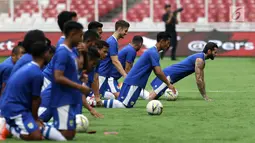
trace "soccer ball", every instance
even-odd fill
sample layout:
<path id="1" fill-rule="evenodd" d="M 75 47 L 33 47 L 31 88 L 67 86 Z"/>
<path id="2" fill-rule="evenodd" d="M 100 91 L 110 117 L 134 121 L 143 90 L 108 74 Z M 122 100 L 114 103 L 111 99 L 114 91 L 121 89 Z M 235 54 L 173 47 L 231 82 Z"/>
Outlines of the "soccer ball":
<path id="1" fill-rule="evenodd" d="M 175 95 L 171 89 L 167 89 L 164 94 L 164 95 L 168 101 L 173 101 L 177 100 L 178 95 L 178 91 L 176 89 L 176 93 Z"/>
<path id="2" fill-rule="evenodd" d="M 89 126 L 89 121 L 86 116 L 85 116 L 81 114 L 77 114 L 76 117 L 76 131 L 79 132 L 86 132 Z"/>
<path id="3" fill-rule="evenodd" d="M 163 111 L 163 106 L 161 102 L 157 100 L 152 100 L 147 104 L 146 108 L 149 115 L 161 115 L 161 114 Z"/>

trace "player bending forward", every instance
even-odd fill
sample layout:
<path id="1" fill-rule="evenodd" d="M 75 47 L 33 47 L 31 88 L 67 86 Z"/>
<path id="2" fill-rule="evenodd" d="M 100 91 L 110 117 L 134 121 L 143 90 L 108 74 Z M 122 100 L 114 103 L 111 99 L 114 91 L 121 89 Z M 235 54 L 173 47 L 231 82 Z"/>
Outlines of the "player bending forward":
<path id="1" fill-rule="evenodd" d="M 182 61 L 178 63 L 165 68 L 163 71 L 169 81 L 173 84 L 184 78 L 189 75 L 195 72 L 197 86 L 204 100 L 208 101 L 212 100 L 206 95 L 204 76 L 205 60 L 209 59 L 214 60 L 215 56 L 217 55 L 217 51 L 218 47 L 215 43 L 210 42 L 205 45 L 203 52 L 194 54 L 186 58 Z M 150 92 L 149 98 L 150 100 L 157 99 L 164 93 L 167 88 L 167 85 L 162 81 L 158 78 L 157 77 L 152 81 L 151 85 L 154 91 Z"/>
<path id="2" fill-rule="evenodd" d="M 60 132 L 53 127 L 45 125 L 39 120 L 37 113 L 40 103 L 40 97 L 41 87 L 43 83 L 43 75 L 41 70 L 45 63 L 49 61 L 49 48 L 45 42 L 36 42 L 32 45 L 31 52 L 33 61 L 23 66 L 16 72 L 12 75 L 8 81 L 0 101 L 1 114 L 5 119 L 7 124 L 6 127 L 13 136 L 20 139 L 25 140 L 41 140 L 45 138 L 62 141 L 66 140 L 61 134 Z"/>
<path id="3" fill-rule="evenodd" d="M 169 82 L 164 74 L 161 69 L 159 61 L 160 59 L 159 55 L 159 51 L 161 51 L 167 49 L 170 45 L 170 36 L 169 34 L 164 32 L 160 32 L 157 36 L 157 41 L 156 45 L 144 52 L 143 54 L 136 63 L 128 74 L 124 81 L 123 85 L 120 92 L 120 95 L 117 100 L 113 99 L 103 101 L 104 107 L 109 108 L 132 108 L 136 102 L 140 94 L 141 90 L 145 88 L 147 82 L 150 75 L 153 69 L 154 72 L 157 76 L 159 78 L 166 83 L 167 87 L 175 92 L 175 89 L 173 85 Z"/>

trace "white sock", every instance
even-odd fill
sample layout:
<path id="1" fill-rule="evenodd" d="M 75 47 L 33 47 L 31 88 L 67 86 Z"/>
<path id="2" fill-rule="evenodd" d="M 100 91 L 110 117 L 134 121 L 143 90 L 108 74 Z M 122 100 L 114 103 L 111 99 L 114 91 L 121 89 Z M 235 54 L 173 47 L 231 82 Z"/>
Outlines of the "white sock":
<path id="1" fill-rule="evenodd" d="M 20 132 L 17 131 L 16 128 L 12 127 L 7 124 L 6 123 L 6 127 L 9 132 L 11 132 L 11 133 L 13 136 L 14 137 L 18 139 L 20 139 Z"/>
<path id="2" fill-rule="evenodd" d="M 5 123 L 5 118 L 1 117 L 0 118 L 0 133 L 1 133 L 3 129 L 5 126 L 4 126 L 6 122 Z"/>
<path id="3" fill-rule="evenodd" d="M 111 99 L 109 100 L 102 100 L 103 103 L 105 108 L 126 108 L 123 103 L 115 99 Z"/>
<path id="4" fill-rule="evenodd" d="M 104 98 L 107 99 L 115 99 L 115 97 L 113 93 L 106 91 L 104 95 Z"/>
<path id="5" fill-rule="evenodd" d="M 46 126 L 42 129 L 42 133 L 45 138 L 50 140 L 59 141 L 66 141 L 65 137 L 55 128 L 54 127 L 49 125 L 44 125 Z"/>
<path id="6" fill-rule="evenodd" d="M 147 90 L 143 89 L 142 89 L 140 93 L 140 97 L 145 100 L 149 100 L 149 94 L 150 94 Z"/>

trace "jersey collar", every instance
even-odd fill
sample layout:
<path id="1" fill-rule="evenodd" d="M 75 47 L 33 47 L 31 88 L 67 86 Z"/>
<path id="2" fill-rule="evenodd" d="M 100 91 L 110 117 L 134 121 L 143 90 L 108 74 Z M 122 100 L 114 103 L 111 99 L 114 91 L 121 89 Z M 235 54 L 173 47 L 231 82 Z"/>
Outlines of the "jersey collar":
<path id="1" fill-rule="evenodd" d="M 33 64 L 39 67 L 40 67 L 39 64 L 33 61 L 30 63 Z"/>
<path id="2" fill-rule="evenodd" d="M 115 38 L 113 34 L 112 36 L 117 42 L 117 40 L 116 36 Z"/>
<path id="3" fill-rule="evenodd" d="M 66 48 L 69 52 L 73 52 L 72 51 L 70 48 L 69 49 L 67 45 L 63 44 L 59 45 L 62 46 Z"/>

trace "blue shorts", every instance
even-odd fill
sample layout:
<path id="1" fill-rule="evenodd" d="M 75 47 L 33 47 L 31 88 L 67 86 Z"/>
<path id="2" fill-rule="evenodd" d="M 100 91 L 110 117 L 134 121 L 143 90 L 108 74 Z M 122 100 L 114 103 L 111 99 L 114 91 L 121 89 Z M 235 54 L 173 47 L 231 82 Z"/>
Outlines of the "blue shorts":
<path id="1" fill-rule="evenodd" d="M 38 115 L 40 119 L 44 122 L 48 122 L 53 116 L 53 113 L 51 108 L 50 107 L 46 107 L 40 106 L 38 110 Z"/>
<path id="2" fill-rule="evenodd" d="M 120 92 L 120 89 L 118 85 L 118 81 L 112 77 L 106 78 L 108 77 L 99 76 L 99 87 L 100 93 L 103 97 L 105 95 L 103 94 L 107 91 L 111 92 L 112 93 Z"/>
<path id="3" fill-rule="evenodd" d="M 6 122 L 7 123 L 9 127 L 11 127 L 15 128 L 15 130 L 19 133 L 23 135 L 28 135 L 37 130 L 39 130 L 39 128 L 34 119 L 32 115 L 32 113 L 28 112 L 23 112 L 19 114 L 19 115 L 7 118 L 5 116 Z"/>
<path id="4" fill-rule="evenodd" d="M 75 130 L 76 128 L 76 116 L 77 104 L 75 105 L 65 105 L 60 107 L 54 108 L 53 109 L 53 123 L 55 128 L 59 130 Z"/>
<path id="5" fill-rule="evenodd" d="M 151 85 L 153 89 L 157 96 L 154 98 L 157 99 L 163 95 L 167 88 L 168 88 L 166 84 L 157 77 L 151 82 Z M 167 78 L 170 82 L 170 76 L 167 76 Z"/>
<path id="6" fill-rule="evenodd" d="M 131 85 L 129 85 L 125 83 L 123 83 L 118 100 L 124 104 L 127 108 L 132 108 L 134 106 L 140 95 L 140 93 L 142 89 L 142 88 L 137 86 Z"/>

